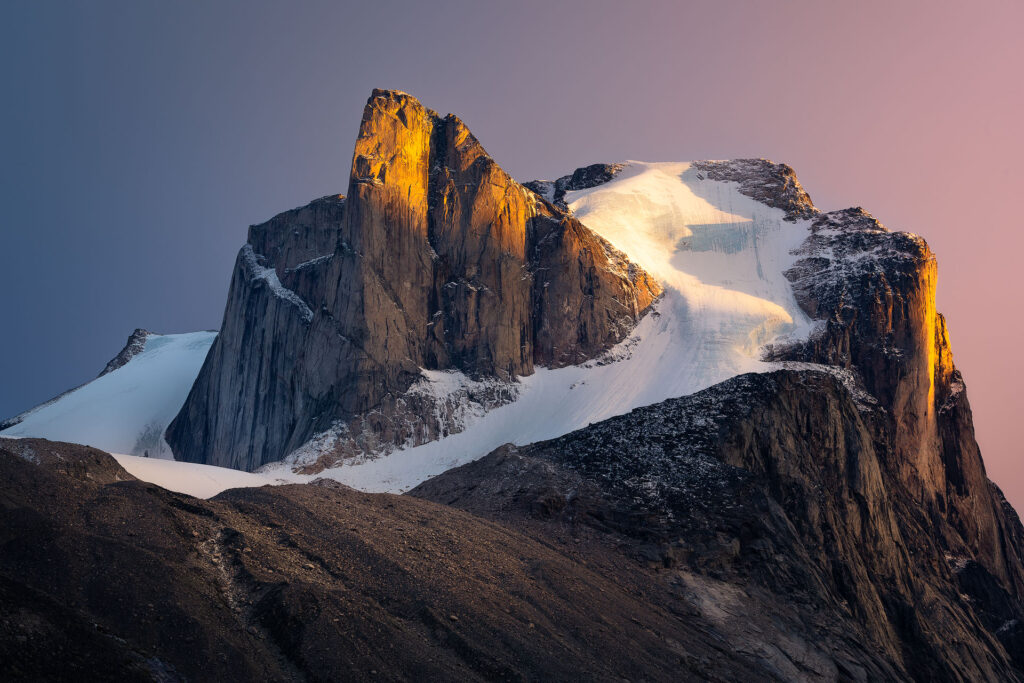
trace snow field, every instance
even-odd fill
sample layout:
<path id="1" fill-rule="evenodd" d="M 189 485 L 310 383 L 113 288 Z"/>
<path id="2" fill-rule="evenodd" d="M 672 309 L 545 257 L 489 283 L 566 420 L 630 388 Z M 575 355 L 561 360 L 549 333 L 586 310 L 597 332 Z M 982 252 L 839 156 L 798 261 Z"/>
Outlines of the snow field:
<path id="1" fill-rule="evenodd" d="M 183 404 L 216 335 L 215 331 L 164 335 L 151 334 L 147 337 L 144 349 L 123 366 L 25 414 L 21 422 L 1 432 L 0 436 L 33 437 L 84 444 L 112 453 L 148 454 L 151 458 L 172 458 L 171 452 L 163 437 L 164 432 Z"/>

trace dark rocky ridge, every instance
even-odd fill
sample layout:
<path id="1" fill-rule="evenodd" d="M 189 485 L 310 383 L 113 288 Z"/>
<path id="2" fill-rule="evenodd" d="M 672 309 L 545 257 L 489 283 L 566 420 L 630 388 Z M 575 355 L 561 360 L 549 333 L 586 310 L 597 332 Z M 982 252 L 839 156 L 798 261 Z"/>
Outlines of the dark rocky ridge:
<path id="1" fill-rule="evenodd" d="M 840 380 L 823 368 L 741 376 L 694 395 L 639 409 L 554 440 L 524 447 L 508 447 L 421 484 L 411 494 L 471 511 L 537 536 L 598 532 L 658 568 L 672 611 L 692 611 L 712 621 L 731 649 L 753 653 L 756 662 L 787 680 L 1019 680 L 1023 677 L 1020 621 L 1024 616 L 1020 593 L 983 565 L 984 560 L 959 533 L 956 523 L 917 503 L 889 462 L 892 456 L 887 409 L 860 404 Z M 1008 521 L 1007 553 L 1020 558 L 1020 524 L 1015 517 Z"/>
<path id="2" fill-rule="evenodd" d="M 532 373 L 536 365 L 556 367 L 595 357 L 625 337 L 660 292 L 659 286 L 626 258 L 568 214 L 524 188 L 503 172 L 456 116 L 441 117 L 404 93 L 375 90 L 366 107 L 353 157 L 348 196 L 326 198 L 253 227 L 236 263 L 222 329 L 180 414 L 168 429 L 167 438 L 178 459 L 250 469 L 282 458 L 319 432 L 334 428 L 341 434 L 334 451 L 322 457 L 317 468 L 359 451 L 365 442 L 395 445 L 437 438 L 443 428 L 424 416 L 421 405 L 407 411 L 403 396 L 420 377 L 420 368 L 459 370 L 474 378 L 489 377 L 507 381 Z"/>
<path id="3" fill-rule="evenodd" d="M 791 221 L 815 218 L 820 213 L 800 183 L 793 168 L 785 164 L 777 164 L 765 159 L 736 159 L 724 161 L 695 161 L 694 166 L 712 180 L 738 182 L 740 192 L 769 206 L 782 209 L 787 212 L 786 219 Z"/>
<path id="4" fill-rule="evenodd" d="M 363 494 L 336 484 L 270 487 L 228 491 L 206 502 L 135 480 L 109 456 L 95 449 L 40 440 L 0 440 L 0 678 L 6 681 L 131 680 L 149 681 L 510 680 L 767 680 L 772 675 L 748 655 L 727 651 L 714 625 L 693 614 L 676 614 L 665 604 L 666 589 L 648 573 L 601 544 L 534 538 L 455 509 L 404 496 Z"/>
<path id="5" fill-rule="evenodd" d="M 145 329 L 137 328 L 131 334 L 122 350 L 112 359 L 107 364 L 98 376 L 102 376 L 122 367 L 133 358 L 144 350 L 147 338 L 151 333 Z"/>

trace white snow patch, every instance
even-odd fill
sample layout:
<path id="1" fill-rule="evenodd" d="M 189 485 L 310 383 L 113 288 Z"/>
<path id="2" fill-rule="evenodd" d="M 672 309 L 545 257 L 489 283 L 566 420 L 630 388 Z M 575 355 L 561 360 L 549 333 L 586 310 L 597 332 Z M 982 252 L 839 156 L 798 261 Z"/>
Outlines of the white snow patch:
<path id="1" fill-rule="evenodd" d="M 198 332 L 184 334 L 148 336 L 143 350 L 123 366 L 25 414 L 22 421 L 0 433 L 4 437 L 35 437 L 84 444 L 110 452 L 130 453 L 158 458 L 171 458 L 171 452 L 163 437 L 164 432 L 183 404 L 215 337 L 216 332 Z"/>
<path id="2" fill-rule="evenodd" d="M 312 311 L 303 299 L 282 284 L 275 269 L 259 265 L 259 256 L 255 254 L 251 245 L 247 244 L 242 248 L 242 255 L 247 267 L 252 275 L 253 279 L 260 279 L 267 283 L 273 294 L 279 298 L 297 307 L 304 319 L 308 322 L 312 321 L 314 316 Z"/>
<path id="3" fill-rule="evenodd" d="M 204 499 L 210 498 L 227 489 L 281 484 L 286 482 L 278 478 L 226 468 L 207 465 L 149 458 L 113 453 L 111 454 L 124 469 L 140 480 L 156 484 L 166 489 Z"/>

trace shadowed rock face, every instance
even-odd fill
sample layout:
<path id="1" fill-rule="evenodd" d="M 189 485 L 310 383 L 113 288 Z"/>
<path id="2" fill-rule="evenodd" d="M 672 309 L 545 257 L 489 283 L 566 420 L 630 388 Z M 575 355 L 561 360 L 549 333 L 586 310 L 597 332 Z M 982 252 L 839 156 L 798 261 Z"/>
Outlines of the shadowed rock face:
<path id="1" fill-rule="evenodd" d="M 323 199 L 252 228 L 236 264 L 221 332 L 178 418 L 169 427 L 167 437 L 178 459 L 250 469 L 282 458 L 316 433 L 354 420 L 382 445 L 437 439 L 440 428 L 423 415 L 431 410 L 405 410 L 402 396 L 420 376 L 420 369 L 455 369 L 475 378 L 492 377 L 508 381 L 533 372 L 536 365 L 555 367 L 591 359 L 624 338 L 661 291 L 648 275 L 569 215 L 514 181 L 493 161 L 457 116 L 441 117 L 404 93 L 376 90 L 366 105 L 353 157 L 348 196 Z M 351 439 L 318 466 L 360 450 Z"/>

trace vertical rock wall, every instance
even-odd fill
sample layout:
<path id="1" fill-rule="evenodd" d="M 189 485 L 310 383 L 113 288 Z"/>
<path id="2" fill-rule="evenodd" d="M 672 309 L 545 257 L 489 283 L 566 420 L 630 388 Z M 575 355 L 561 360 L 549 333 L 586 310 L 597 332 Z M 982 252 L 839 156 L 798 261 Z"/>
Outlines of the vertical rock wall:
<path id="1" fill-rule="evenodd" d="M 236 263 L 222 330 L 182 410 L 166 434 L 178 459 L 249 469 L 283 458 L 318 432 L 357 420 L 361 428 L 379 431 L 373 442 L 386 447 L 440 436 L 421 405 L 412 410 L 400 399 L 425 369 L 454 369 L 473 377 L 511 381 L 541 366 L 559 366 L 591 359 L 624 338 L 661 291 L 648 275 L 569 215 L 513 180 L 496 164 L 457 116 L 441 117 L 402 92 L 375 90 L 365 108 L 353 156 L 347 199 L 326 198 L 253 227 Z M 350 444 L 342 450 L 349 455 L 360 449 Z"/>

